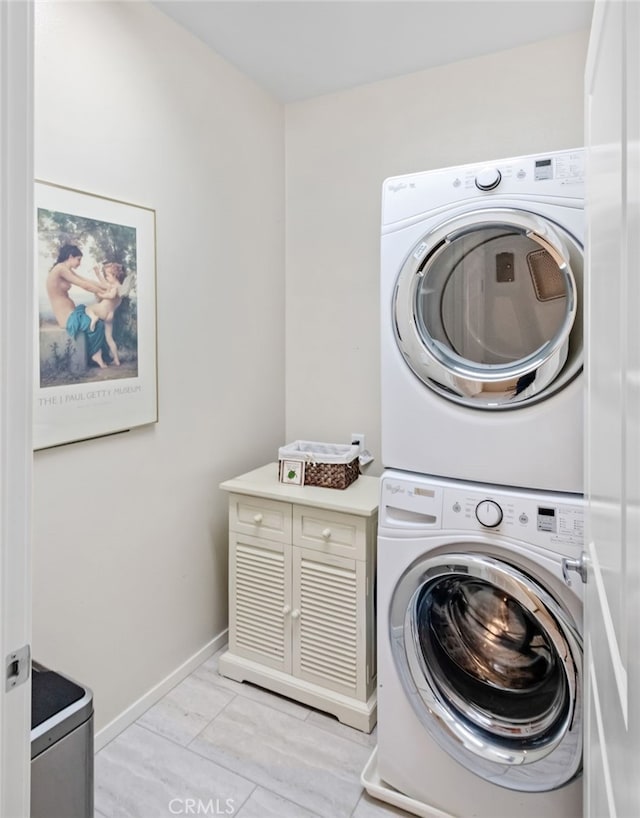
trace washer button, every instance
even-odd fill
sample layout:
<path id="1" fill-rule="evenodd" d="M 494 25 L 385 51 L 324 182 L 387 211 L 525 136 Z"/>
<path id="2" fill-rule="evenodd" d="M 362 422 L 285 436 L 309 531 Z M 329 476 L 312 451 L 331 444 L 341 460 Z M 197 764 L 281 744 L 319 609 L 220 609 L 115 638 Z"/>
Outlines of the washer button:
<path id="1" fill-rule="evenodd" d="M 497 527 L 501 522 L 503 518 L 503 513 L 502 509 L 498 503 L 492 500 L 485 500 L 478 504 L 475 511 L 477 520 L 485 527 L 490 528 Z"/>

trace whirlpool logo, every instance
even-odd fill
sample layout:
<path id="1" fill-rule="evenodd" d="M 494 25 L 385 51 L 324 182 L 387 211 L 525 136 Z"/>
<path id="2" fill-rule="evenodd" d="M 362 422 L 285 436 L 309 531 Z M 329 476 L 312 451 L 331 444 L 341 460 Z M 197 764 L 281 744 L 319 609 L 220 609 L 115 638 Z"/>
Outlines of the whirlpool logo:
<path id="1" fill-rule="evenodd" d="M 408 189 L 416 189 L 416 184 L 412 182 L 408 183 L 402 182 L 397 182 L 395 183 L 389 183 L 387 186 L 388 190 L 395 193 Z"/>

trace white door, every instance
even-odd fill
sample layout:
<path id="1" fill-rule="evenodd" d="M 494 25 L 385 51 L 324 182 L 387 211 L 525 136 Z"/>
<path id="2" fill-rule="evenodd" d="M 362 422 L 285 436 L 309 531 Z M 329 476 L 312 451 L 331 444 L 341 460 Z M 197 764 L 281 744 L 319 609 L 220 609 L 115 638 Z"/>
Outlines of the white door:
<path id="1" fill-rule="evenodd" d="M 24 818 L 29 815 L 30 732 L 30 661 L 19 652 L 29 646 L 31 618 L 30 551 L 32 336 L 32 259 L 33 103 L 32 80 L 33 8 L 31 2 L 1 2 L 0 7 L 0 202 L 0 627 L 0 662 L 3 670 L 0 679 L 0 815 L 4 818 Z M 19 683 L 20 675 L 27 675 L 27 682 Z"/>
<path id="2" fill-rule="evenodd" d="M 586 634 L 585 815 L 589 818 L 629 818 L 640 815 L 640 783 L 637 771 L 640 754 L 640 720 L 638 706 L 640 667 L 640 163 L 639 151 L 640 39 L 640 9 L 634 0 L 596 2 L 586 75 L 587 149 L 587 380 L 587 492 L 589 504 L 588 553 L 590 564 L 585 606 Z"/>

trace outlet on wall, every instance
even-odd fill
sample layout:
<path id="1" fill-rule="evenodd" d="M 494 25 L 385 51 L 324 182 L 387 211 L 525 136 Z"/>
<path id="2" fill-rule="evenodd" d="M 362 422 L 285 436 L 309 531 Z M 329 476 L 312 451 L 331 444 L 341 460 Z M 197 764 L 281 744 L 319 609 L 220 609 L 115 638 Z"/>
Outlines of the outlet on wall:
<path id="1" fill-rule="evenodd" d="M 351 445 L 359 445 L 359 450 L 363 451 L 365 447 L 365 435 L 362 433 L 351 433 Z"/>

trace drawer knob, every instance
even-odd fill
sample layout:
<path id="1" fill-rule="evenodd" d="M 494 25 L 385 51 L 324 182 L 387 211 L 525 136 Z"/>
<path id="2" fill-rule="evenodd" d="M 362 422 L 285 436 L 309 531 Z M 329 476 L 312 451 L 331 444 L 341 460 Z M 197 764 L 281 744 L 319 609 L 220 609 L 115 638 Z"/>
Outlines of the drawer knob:
<path id="1" fill-rule="evenodd" d="M 288 605 L 284 605 L 282 611 L 285 616 L 291 612 L 291 607 Z"/>
<path id="2" fill-rule="evenodd" d="M 253 518 L 253 519 L 256 524 L 260 524 L 263 520 L 263 516 L 262 513 L 256 513 Z"/>
<path id="3" fill-rule="evenodd" d="M 327 540 L 331 537 L 331 533 L 332 533 L 330 528 L 325 528 L 322 532 L 322 537 L 326 540 Z"/>
<path id="4" fill-rule="evenodd" d="M 293 619 L 298 619 L 300 616 L 300 610 L 298 609 L 294 609 L 291 613 L 292 620 Z"/>

